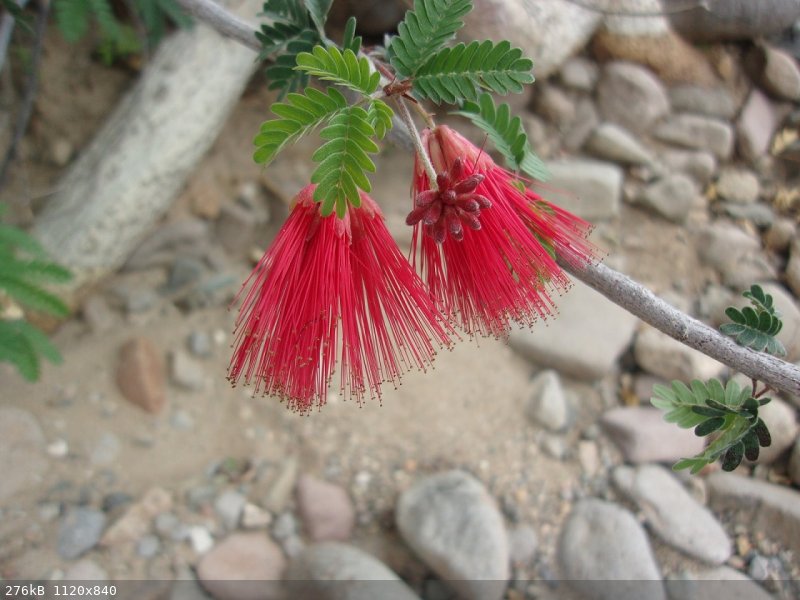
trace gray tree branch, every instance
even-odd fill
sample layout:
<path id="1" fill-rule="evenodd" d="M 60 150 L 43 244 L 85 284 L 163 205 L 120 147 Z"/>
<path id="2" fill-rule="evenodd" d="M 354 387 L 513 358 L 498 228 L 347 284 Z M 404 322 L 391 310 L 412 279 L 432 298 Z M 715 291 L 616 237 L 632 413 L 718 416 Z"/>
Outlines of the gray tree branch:
<path id="1" fill-rule="evenodd" d="M 587 265 L 579 267 L 562 262 L 562 268 L 632 314 L 682 343 L 699 351 L 742 373 L 765 383 L 776 390 L 800 397 L 800 368 L 777 358 L 742 347 L 709 326 L 676 309 L 630 278 L 602 264 Z M 261 47 L 251 28 L 245 22 L 230 14 L 212 0 L 176 0 L 183 8 L 222 33 L 258 51 Z M 413 149 L 408 134 L 399 126 L 392 131 L 403 131 L 406 143 L 401 145 Z"/>

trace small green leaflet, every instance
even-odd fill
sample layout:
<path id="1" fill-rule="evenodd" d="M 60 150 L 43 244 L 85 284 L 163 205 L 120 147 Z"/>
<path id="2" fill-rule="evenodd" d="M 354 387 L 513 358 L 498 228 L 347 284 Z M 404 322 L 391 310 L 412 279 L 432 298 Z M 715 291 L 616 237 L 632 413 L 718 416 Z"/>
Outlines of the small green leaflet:
<path id="1" fill-rule="evenodd" d="M 308 12 L 318 31 L 320 36 L 324 39 L 325 35 L 324 26 L 333 0 L 305 0 L 305 4 L 308 10 Z"/>
<path id="2" fill-rule="evenodd" d="M 361 47 L 362 41 L 361 36 L 355 36 L 356 26 L 356 18 L 351 16 L 347 20 L 344 31 L 342 45 L 343 49 L 348 49 L 357 55 Z"/>
<path id="3" fill-rule="evenodd" d="M 347 101 L 339 91 L 332 87 L 328 88 L 327 93 L 308 87 L 303 94 L 289 93 L 285 102 L 273 104 L 272 111 L 278 118 L 267 121 L 262 124 L 259 133 L 254 140 L 256 148 L 253 158 L 258 163 L 269 164 L 281 150 L 329 119 L 346 109 Z"/>
<path id="4" fill-rule="evenodd" d="M 300 71 L 349 88 L 368 96 L 376 90 L 380 81 L 380 73 L 371 71 L 369 60 L 364 57 L 357 57 L 351 49 L 345 49 L 343 53 L 333 46 L 327 48 L 318 45 L 313 48 L 312 52 L 303 52 L 297 55 L 295 68 Z"/>
<path id="5" fill-rule="evenodd" d="M 63 361 L 58 351 L 52 344 L 44 333 L 26 321 L 22 320 L 0 320 L 0 362 L 9 362 L 14 365 L 25 379 L 32 382 L 38 380 L 40 373 L 39 354 L 54 364 L 59 364 Z"/>
<path id="6" fill-rule="evenodd" d="M 348 202 L 358 208 L 361 203 L 359 189 L 369 192 L 372 188 L 365 171 L 374 172 L 376 167 L 367 154 L 378 152 L 378 147 L 372 139 L 377 134 L 370 122 L 368 113 L 362 107 L 352 106 L 344 110 L 331 119 L 330 124 L 320 132 L 320 137 L 327 140 L 312 156 L 312 160 L 320 163 L 312 174 L 311 182 L 317 184 L 314 194 L 314 200 L 322 203 L 321 214 L 328 217 L 335 210 L 338 217 L 343 218 L 346 214 Z"/>
<path id="7" fill-rule="evenodd" d="M 503 103 L 496 107 L 492 98 L 488 93 L 482 93 L 476 102 L 465 101 L 461 110 L 453 113 L 467 118 L 487 133 L 488 137 L 497 149 L 504 157 L 509 168 L 516 171 L 521 170 L 530 176 L 541 181 L 545 181 L 550 177 L 546 167 L 539 157 L 535 155 L 531 149 L 525 132 L 519 117 L 512 118 L 508 104 Z"/>
<path id="8" fill-rule="evenodd" d="M 403 20 L 398 26 L 398 35 L 392 38 L 387 50 L 391 65 L 400 77 L 413 77 L 422 65 L 426 63 L 432 54 L 453 38 L 455 34 L 464 24 L 461 18 L 472 10 L 472 0 L 414 0 L 414 11 L 408 11 Z"/>
<path id="9" fill-rule="evenodd" d="M 383 140 L 388 130 L 392 128 L 392 123 L 393 111 L 386 103 L 378 99 L 373 99 L 370 102 L 367 112 L 369 121 L 375 130 L 378 138 Z"/>
<path id="10" fill-rule="evenodd" d="M 738 344 L 748 347 L 760 352 L 765 352 L 777 356 L 784 356 L 786 351 L 782 343 L 774 337 L 781 331 L 783 324 L 780 318 L 780 314 L 773 305 L 773 297 L 765 293 L 759 285 L 754 285 L 742 295 L 750 300 L 752 305 L 739 309 L 735 307 L 728 307 L 724 313 L 734 322 L 720 325 L 720 330 L 723 334 L 733 337 Z"/>

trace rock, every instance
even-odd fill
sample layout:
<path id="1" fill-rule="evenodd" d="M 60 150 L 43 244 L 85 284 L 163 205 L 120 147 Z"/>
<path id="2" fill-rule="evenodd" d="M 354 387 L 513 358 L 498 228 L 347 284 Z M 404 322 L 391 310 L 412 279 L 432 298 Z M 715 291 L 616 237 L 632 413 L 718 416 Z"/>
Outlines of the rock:
<path id="1" fill-rule="evenodd" d="M 766 580 L 770 572 L 770 564 L 768 559 L 760 555 L 757 554 L 751 558 L 748 568 L 748 574 L 753 580 L 762 581 Z"/>
<path id="2" fill-rule="evenodd" d="M 297 530 L 297 524 L 295 519 L 291 512 L 284 512 L 279 515 L 272 525 L 272 536 L 277 540 L 284 540 L 295 534 Z"/>
<path id="3" fill-rule="evenodd" d="M 540 373 L 532 379 L 526 392 L 528 400 L 527 410 L 528 416 L 536 422 L 552 431 L 563 431 L 570 422 L 570 412 L 558 372 L 547 370 Z"/>
<path id="4" fill-rule="evenodd" d="M 762 254 L 759 240 L 730 223 L 715 222 L 697 231 L 696 246 L 701 260 L 718 271 L 724 284 L 735 289 L 748 289 L 753 282 L 774 277 L 774 268 L 767 262 Z"/>
<path id="5" fill-rule="evenodd" d="M 102 333 L 107 331 L 113 327 L 116 321 L 116 316 L 103 296 L 99 294 L 94 294 L 87 299 L 83 304 L 81 310 L 81 315 L 91 331 L 96 334 Z"/>
<path id="6" fill-rule="evenodd" d="M 752 161 L 764 155 L 768 150 L 773 136 L 778 124 L 778 119 L 772 106 L 767 98 L 759 90 L 754 89 L 750 94 L 739 116 L 737 124 L 738 150 L 744 158 Z"/>
<path id="7" fill-rule="evenodd" d="M 184 389 L 196 391 L 202 390 L 205 386 L 205 374 L 206 370 L 204 366 L 181 350 L 174 350 L 170 352 L 170 379 L 176 385 Z"/>
<path id="8" fill-rule="evenodd" d="M 671 598 L 683 600 L 717 600 L 721 598 L 728 600 L 773 600 L 772 596 L 739 571 L 726 566 L 721 566 L 713 569 L 696 573 L 684 573 L 681 578 L 669 580 L 667 586 Z"/>
<path id="9" fill-rule="evenodd" d="M 247 207 L 237 203 L 226 203 L 221 208 L 220 215 L 216 225 L 216 236 L 225 250 L 232 254 L 242 254 L 251 248 L 256 242 L 259 231 L 269 222 L 269 215 L 258 207 Z"/>
<path id="10" fill-rule="evenodd" d="M 159 514 L 169 511 L 172 507 L 172 500 L 170 494 L 162 488 L 155 487 L 147 491 L 140 501 L 129 507 L 123 515 L 109 527 L 103 536 L 102 545 L 109 546 L 135 542 L 149 533 L 152 521 Z"/>
<path id="11" fill-rule="evenodd" d="M 211 356 L 213 352 L 213 346 L 210 334 L 205 331 L 196 330 L 196 331 L 191 332 L 187 338 L 187 348 L 189 349 L 190 353 L 197 357 L 206 358 Z"/>
<path id="12" fill-rule="evenodd" d="M 459 595 L 468 600 L 498 600 L 502 597 L 509 575 L 508 541 L 502 518 L 493 500 L 481 483 L 463 471 L 449 471 L 422 479 L 401 495 L 396 508 L 397 526 L 404 540 L 436 574 L 448 582 Z"/>
<path id="13" fill-rule="evenodd" d="M 598 447 L 594 441 L 586 440 L 582 440 L 578 442 L 577 452 L 578 461 L 584 474 L 590 477 L 594 477 L 600 470 L 601 464 Z"/>
<path id="14" fill-rule="evenodd" d="M 316 542 L 329 541 L 347 541 L 351 536 L 355 521 L 355 511 L 349 496 L 345 490 L 339 486 L 308 475 L 304 475 L 299 478 L 297 486 L 297 495 L 298 507 L 306 531 L 311 539 Z"/>
<path id="15" fill-rule="evenodd" d="M 619 167 L 610 163 L 571 158 L 546 163 L 552 179 L 548 181 L 549 190 L 561 207 L 589 221 L 605 220 L 614 217 L 619 213 L 623 173 Z M 553 193 L 554 190 L 563 190 L 567 193 L 557 194 Z"/>
<path id="16" fill-rule="evenodd" d="M 707 184 L 713 177 L 717 170 L 717 161 L 713 154 L 703 151 L 697 151 L 677 149 L 665 149 L 660 152 L 659 156 L 667 168 L 686 173 L 702 185 Z"/>
<path id="17" fill-rule="evenodd" d="M 550 434 L 543 436 L 542 447 L 547 455 L 557 460 L 562 460 L 567 457 L 568 450 L 563 437 L 555 435 Z"/>
<path id="18" fill-rule="evenodd" d="M 747 1 L 727 2 L 710 8 L 700 5 L 691 9 L 672 12 L 669 16 L 671 22 L 676 31 L 693 41 L 750 40 L 771 34 L 777 34 L 789 27 L 800 17 L 800 7 L 796 2 L 780 0 L 763 0 L 757 3 Z"/>
<path id="19" fill-rule="evenodd" d="M 207 528 L 200 526 L 192 526 L 187 529 L 186 535 L 194 552 L 199 555 L 203 555 L 210 551 L 214 545 L 214 540 Z"/>
<path id="20" fill-rule="evenodd" d="M 634 352 L 637 363 L 641 368 L 648 372 L 668 380 L 678 379 L 684 381 L 689 381 L 695 378 L 705 380 L 719 376 L 724 369 L 724 365 L 698 351 L 688 347 L 676 340 L 650 326 L 646 326 L 637 336 L 634 346 Z"/>
<path id="21" fill-rule="evenodd" d="M 648 70 L 632 63 L 622 62 L 611 62 L 603 68 L 602 75 L 597 87 L 597 102 L 600 113 L 605 119 L 619 124 L 633 132 L 647 132 L 661 118 L 669 113 L 669 104 L 665 90 L 659 80 Z"/>
<path id="22" fill-rule="evenodd" d="M 475 9 L 465 17 L 465 27 L 458 35 L 463 39 L 509 39 L 513 45 L 521 48 L 526 56 L 533 60 L 537 79 L 542 80 L 552 73 L 556 72 L 563 62 L 586 44 L 601 21 L 601 15 L 597 12 L 573 5 L 566 5 L 558 0 L 542 0 L 532 3 L 522 0 L 481 0 L 475 3 Z"/>
<path id="23" fill-rule="evenodd" d="M 728 202 L 722 202 L 717 205 L 718 209 L 731 218 L 735 220 L 744 220 L 749 221 L 757 227 L 762 229 L 768 227 L 773 223 L 775 216 L 770 206 L 761 203 L 745 204 L 735 204 Z"/>
<path id="24" fill-rule="evenodd" d="M 175 429 L 179 431 L 189 431 L 193 429 L 194 425 L 194 419 L 188 412 L 182 409 L 175 409 L 170 416 L 170 425 Z"/>
<path id="25" fill-rule="evenodd" d="M 119 357 L 119 362 L 116 374 L 117 385 L 125 398 L 146 411 L 155 414 L 161 412 L 166 403 L 165 386 L 165 372 L 162 355 L 153 342 L 147 338 L 141 337 L 134 337 L 124 343 L 120 350 Z"/>
<path id="26" fill-rule="evenodd" d="M 747 523 L 749 530 L 755 533 L 761 533 L 796 553 L 800 550 L 800 492 L 790 488 L 731 473 L 716 472 L 707 478 L 711 506 L 717 511 L 731 510 L 737 512 L 737 521 Z"/>
<path id="27" fill-rule="evenodd" d="M 118 437 L 114 434 L 110 432 L 103 432 L 100 436 L 91 449 L 89 453 L 89 461 L 94 467 L 107 466 L 113 463 L 116 459 L 121 449 L 121 443 Z"/>
<path id="28" fill-rule="evenodd" d="M 58 553 L 62 558 L 70 560 L 76 559 L 96 546 L 100 539 L 106 520 L 105 515 L 100 511 L 86 507 L 77 507 L 70 510 L 61 522 L 56 546 Z"/>
<path id="29" fill-rule="evenodd" d="M 128 259 L 125 265 L 125 270 L 138 270 L 171 264 L 177 252 L 185 252 L 189 249 L 206 245 L 209 232 L 209 227 L 206 221 L 196 218 L 187 218 L 179 220 L 169 221 L 158 227 L 136 248 Z"/>
<path id="30" fill-rule="evenodd" d="M 759 282 L 765 293 L 773 296 L 774 304 L 780 313 L 783 326 L 777 337 L 783 344 L 787 353 L 785 360 L 794 361 L 800 358 L 800 308 L 790 294 L 781 286 L 775 283 L 762 281 Z"/>
<path id="31" fill-rule="evenodd" d="M 703 451 L 705 440 L 694 435 L 691 429 L 681 429 L 674 425 L 663 420 L 663 412 L 655 408 L 641 407 L 615 408 L 605 412 L 602 417 L 600 423 L 623 454 L 626 462 L 638 464 L 650 462 L 673 462 L 685 457 L 693 456 Z"/>
<path id="32" fill-rule="evenodd" d="M 676 112 L 683 112 L 715 117 L 725 120 L 731 120 L 737 112 L 737 106 L 732 94 L 724 87 L 712 87 L 693 85 L 679 85 L 669 89 L 668 93 L 672 109 Z"/>
<path id="33" fill-rule="evenodd" d="M 771 94 L 781 99 L 795 102 L 800 101 L 800 69 L 794 57 L 790 54 L 780 49 L 765 45 L 762 47 L 765 65 L 761 73 L 761 84 Z"/>
<path id="34" fill-rule="evenodd" d="M 573 587 L 588 598 L 599 600 L 631 600 L 643 598 L 650 600 L 664 600 L 666 596 L 660 582 L 661 577 L 645 532 L 630 512 L 614 504 L 596 499 L 586 499 L 576 504 L 564 526 L 558 542 L 558 559 L 563 577 Z"/>
<path id="35" fill-rule="evenodd" d="M 266 528 L 272 521 L 272 516 L 269 512 L 254 504 L 247 502 L 242 509 L 241 520 L 242 526 L 247 529 L 255 529 Z"/>
<path id="36" fill-rule="evenodd" d="M 84 558 L 73 564 L 64 572 L 63 579 L 67 581 L 75 581 L 108 582 L 108 574 L 103 568 L 94 561 L 88 558 Z"/>
<path id="37" fill-rule="evenodd" d="M 143 558 L 151 558 L 158 554 L 160 547 L 160 542 L 158 537 L 154 535 L 145 535 L 137 542 L 137 555 Z"/>
<path id="38" fill-rule="evenodd" d="M 263 534 L 253 533 L 233 533 L 204 555 L 197 564 L 197 576 L 202 586 L 217 600 L 269 600 L 283 597 L 280 582 L 287 563 L 280 549 Z"/>
<path id="39" fill-rule="evenodd" d="M 292 598 L 327 600 L 370 600 L 378 598 L 382 600 L 419 600 L 412 590 L 390 569 L 379 560 L 357 548 L 346 544 L 330 542 L 310 546 L 296 556 L 290 563 L 286 577 L 289 594 Z"/>
<path id="40" fill-rule="evenodd" d="M 48 471 L 49 465 L 46 453 L 46 442 L 44 434 L 36 418 L 29 412 L 14 407 L 0 407 L 0 454 L 3 458 L 3 469 L 0 478 L 0 504 L 17 493 L 40 483 Z"/>
<path id="41" fill-rule="evenodd" d="M 785 271 L 787 284 L 794 293 L 796 297 L 800 298 L 800 244 L 795 244 L 790 254 L 790 258 Z"/>
<path id="42" fill-rule="evenodd" d="M 245 505 L 247 501 L 245 496 L 234 490 L 227 490 L 219 495 L 215 501 L 214 506 L 216 512 L 226 529 L 231 530 L 236 529 L 243 511 Z"/>
<path id="43" fill-rule="evenodd" d="M 581 148 L 599 123 L 599 116 L 591 99 L 587 98 L 582 98 L 577 102 L 575 118 L 572 123 L 561 135 L 563 147 L 574 152 Z M 540 144 L 533 147 L 540 147 Z"/>
<path id="44" fill-rule="evenodd" d="M 757 201 L 760 191 L 760 186 L 758 178 L 753 172 L 746 169 L 741 169 L 733 167 L 727 167 L 722 169 L 716 184 L 716 190 L 718 195 L 722 198 L 731 202 L 739 204 L 749 204 Z"/>
<path id="45" fill-rule="evenodd" d="M 790 247 L 791 243 L 797 234 L 797 230 L 793 220 L 786 218 L 777 218 L 763 237 L 766 248 L 778 253 L 785 253 Z M 790 258 L 790 264 L 787 268 L 787 278 L 790 286 L 797 296 L 800 296 L 800 286 L 796 287 L 792 284 L 790 272 L 791 260 Z M 797 266 L 798 276 L 800 276 L 800 246 L 798 246 L 798 250 L 791 253 L 792 258 L 797 257 Z M 798 277 L 797 283 L 800 284 L 800 277 Z"/>
<path id="46" fill-rule="evenodd" d="M 710 512 L 695 500 L 665 468 L 654 465 L 644 465 L 636 468 L 620 466 L 613 471 L 613 482 L 624 494 L 633 500 L 644 514 L 647 525 L 667 543 L 693 557 L 717 566 L 728 560 L 732 553 L 732 544 L 724 529 Z"/>
<path id="47" fill-rule="evenodd" d="M 667 174 L 667 175 L 644 188 L 638 198 L 641 203 L 663 217 L 675 223 L 684 223 L 688 217 L 691 210 L 698 203 L 700 199 L 696 184 L 688 176 L 681 173 Z"/>
<path id="48" fill-rule="evenodd" d="M 525 525 L 520 525 L 512 529 L 509 533 L 509 553 L 512 564 L 523 567 L 529 565 L 537 551 L 538 547 L 538 538 L 536 532 L 531 526 Z"/>
<path id="49" fill-rule="evenodd" d="M 273 482 L 265 498 L 265 507 L 274 513 L 282 512 L 291 495 L 294 488 L 298 473 L 298 462 L 296 456 L 291 456 L 281 463 L 278 473 Z"/>
<path id="50" fill-rule="evenodd" d="M 788 473 L 791 480 L 796 486 L 800 486 L 800 438 L 795 443 L 789 462 Z"/>
<path id="51" fill-rule="evenodd" d="M 622 163 L 646 165 L 652 163 L 652 157 L 649 151 L 635 138 L 623 128 L 613 123 L 603 123 L 596 128 L 588 140 L 586 146 L 589 151 L 600 158 Z"/>
<path id="52" fill-rule="evenodd" d="M 726 122 L 710 117 L 685 113 L 670 116 L 654 128 L 653 133 L 659 140 L 688 148 L 711 151 L 718 159 L 728 159 L 732 154 L 734 138 L 732 127 Z"/>
<path id="53" fill-rule="evenodd" d="M 557 126 L 561 126 L 570 123 L 574 120 L 576 112 L 576 106 L 573 100 L 564 91 L 553 85 L 544 85 L 537 92 L 534 103 L 534 112 L 540 115 Z"/>
<path id="54" fill-rule="evenodd" d="M 549 323 L 547 327 L 535 329 L 513 328 L 509 338 L 509 345 L 516 351 L 538 365 L 556 370 L 563 374 L 586 380 L 598 380 L 613 370 L 618 358 L 630 344 L 637 322 L 636 318 L 582 283 L 576 281 L 573 287 L 560 301 L 560 311 L 570 319 L 558 319 Z"/>
<path id="55" fill-rule="evenodd" d="M 559 76 L 562 84 L 566 87 L 585 92 L 591 92 L 594 88 L 599 77 L 599 68 L 594 62 L 586 58 L 577 56 L 569 59 L 562 66 Z"/>
<path id="56" fill-rule="evenodd" d="M 174 260 L 171 265 L 166 283 L 162 290 L 163 295 L 167 295 L 191 288 L 199 283 L 206 273 L 207 269 L 203 261 L 192 256 L 187 256 L 179 255 Z"/>
<path id="57" fill-rule="evenodd" d="M 772 398 L 771 402 L 760 408 L 759 415 L 767 426 L 771 434 L 772 442 L 770 446 L 761 448 L 757 462 L 766 465 L 771 464 L 792 447 L 800 431 L 800 425 L 798 425 L 794 408 L 779 398 Z"/>

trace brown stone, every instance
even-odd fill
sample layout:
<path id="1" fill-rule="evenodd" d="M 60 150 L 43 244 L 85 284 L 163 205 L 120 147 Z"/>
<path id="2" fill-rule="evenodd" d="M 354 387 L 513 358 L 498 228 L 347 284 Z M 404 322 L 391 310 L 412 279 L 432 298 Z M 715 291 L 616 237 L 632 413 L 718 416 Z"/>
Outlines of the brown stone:
<path id="1" fill-rule="evenodd" d="M 162 354 L 152 341 L 143 337 L 137 337 L 129 340 L 120 348 L 119 361 L 116 376 L 117 384 L 124 397 L 131 402 L 146 411 L 155 414 L 160 412 L 166 403 L 165 386 L 165 368 Z"/>
<path id="2" fill-rule="evenodd" d="M 299 511 L 302 516 L 303 523 L 310 538 L 314 541 L 347 541 L 351 536 L 355 521 L 355 512 L 349 496 L 344 489 L 336 485 L 308 475 L 302 475 L 299 480 L 297 486 L 297 496 Z"/>

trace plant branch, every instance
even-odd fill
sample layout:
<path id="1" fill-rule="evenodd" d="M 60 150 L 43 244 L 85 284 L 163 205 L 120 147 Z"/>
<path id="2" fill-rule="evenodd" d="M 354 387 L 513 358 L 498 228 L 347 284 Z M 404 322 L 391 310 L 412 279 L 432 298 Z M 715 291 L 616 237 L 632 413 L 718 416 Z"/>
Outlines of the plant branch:
<path id="1" fill-rule="evenodd" d="M 684 344 L 697 350 L 751 377 L 758 379 L 773 388 L 794 395 L 800 395 L 800 368 L 777 358 L 742 347 L 712 328 L 681 312 L 656 296 L 651 291 L 622 274 L 601 264 L 578 267 L 562 262 L 562 267 L 568 272 L 605 296 L 611 301 Z M 249 26 L 217 5 L 211 0 L 176 0 L 183 8 L 222 33 L 256 50 L 260 50 L 260 46 Z M 391 132 L 400 131 L 405 134 L 404 128 L 395 127 Z M 405 147 L 410 148 L 412 144 L 404 143 Z"/>
<path id="2" fill-rule="evenodd" d="M 437 178 L 437 174 L 425 149 L 406 103 L 401 97 L 397 97 L 396 102 L 401 120 L 410 134 L 417 155 L 421 161 L 428 177 L 430 186 L 432 190 L 438 189 Z"/>

